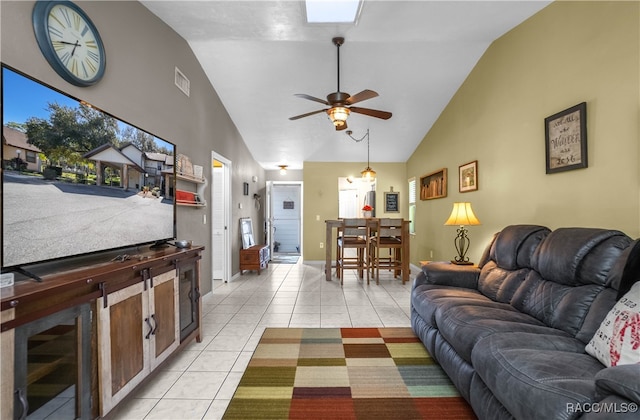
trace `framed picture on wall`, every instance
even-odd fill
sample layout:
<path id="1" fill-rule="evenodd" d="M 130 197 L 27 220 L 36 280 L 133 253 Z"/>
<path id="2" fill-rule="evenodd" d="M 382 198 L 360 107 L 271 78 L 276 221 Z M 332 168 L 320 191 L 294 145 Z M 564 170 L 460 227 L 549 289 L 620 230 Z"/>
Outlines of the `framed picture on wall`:
<path id="1" fill-rule="evenodd" d="M 586 102 L 584 102 L 545 118 L 545 141 L 546 163 L 546 172 L 547 174 L 588 167 L 587 154 L 586 113 Z"/>
<path id="2" fill-rule="evenodd" d="M 478 161 L 476 160 L 459 166 L 459 192 L 465 192 L 476 191 L 478 188 Z"/>
<path id="3" fill-rule="evenodd" d="M 253 234 L 253 230 L 252 219 L 249 217 L 240 218 L 240 231 L 243 245 L 243 249 L 247 249 L 255 245 Z"/>

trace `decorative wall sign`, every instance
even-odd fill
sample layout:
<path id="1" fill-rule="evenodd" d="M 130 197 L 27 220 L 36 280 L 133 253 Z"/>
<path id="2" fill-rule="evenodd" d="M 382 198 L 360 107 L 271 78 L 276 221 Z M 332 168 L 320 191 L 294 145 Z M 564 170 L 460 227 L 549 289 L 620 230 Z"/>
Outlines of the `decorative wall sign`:
<path id="1" fill-rule="evenodd" d="M 477 160 L 459 166 L 459 192 L 465 192 L 476 191 L 478 188 L 478 164 Z"/>
<path id="2" fill-rule="evenodd" d="M 384 192 L 385 213 L 400 213 L 399 206 L 399 192 L 395 192 L 391 191 L 392 192 Z"/>
<path id="3" fill-rule="evenodd" d="M 545 120 L 545 135 L 546 169 L 546 174 L 588 167 L 587 154 L 586 111 L 586 101 L 544 119 Z"/>

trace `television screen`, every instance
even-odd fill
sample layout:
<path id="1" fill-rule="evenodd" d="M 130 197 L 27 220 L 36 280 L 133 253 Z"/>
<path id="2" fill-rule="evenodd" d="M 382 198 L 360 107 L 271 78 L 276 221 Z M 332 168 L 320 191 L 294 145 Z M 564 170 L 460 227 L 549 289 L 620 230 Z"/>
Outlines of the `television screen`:
<path id="1" fill-rule="evenodd" d="M 125 122 L 86 103 L 66 95 L 3 64 L 2 69 L 2 268 L 12 268 L 67 257 L 175 239 L 175 145 Z"/>

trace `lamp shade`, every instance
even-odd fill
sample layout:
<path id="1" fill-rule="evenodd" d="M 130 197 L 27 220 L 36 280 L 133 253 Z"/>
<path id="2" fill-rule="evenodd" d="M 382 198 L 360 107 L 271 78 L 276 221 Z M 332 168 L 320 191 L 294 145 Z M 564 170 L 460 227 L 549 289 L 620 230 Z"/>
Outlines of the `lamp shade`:
<path id="1" fill-rule="evenodd" d="M 454 202 L 452 211 L 447 221 L 443 224 L 448 225 L 457 225 L 461 226 L 466 225 L 477 225 L 481 224 L 477 217 L 475 215 L 471 207 L 471 203 L 465 202 Z"/>
<path id="2" fill-rule="evenodd" d="M 367 166 L 368 167 L 364 169 L 366 170 L 361 171 L 362 178 L 372 181 L 375 179 L 376 175 L 376 173 L 371 167 Z"/>
<path id="3" fill-rule="evenodd" d="M 348 116 L 350 112 L 349 108 L 337 106 L 339 107 L 333 107 L 326 111 L 328 114 L 335 127 L 341 127 L 345 125 Z"/>

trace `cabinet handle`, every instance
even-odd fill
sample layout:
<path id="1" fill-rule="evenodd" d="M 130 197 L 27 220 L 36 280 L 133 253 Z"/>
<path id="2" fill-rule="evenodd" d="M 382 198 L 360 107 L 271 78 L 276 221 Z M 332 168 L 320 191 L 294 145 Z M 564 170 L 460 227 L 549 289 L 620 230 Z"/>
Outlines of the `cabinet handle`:
<path id="1" fill-rule="evenodd" d="M 151 332 L 152 335 L 155 335 L 156 331 L 158 327 L 158 323 L 155 317 L 155 314 L 152 314 L 151 317 L 154 323 L 154 326 Z"/>
<path id="2" fill-rule="evenodd" d="M 152 334 L 154 330 L 153 326 L 152 326 L 149 318 L 145 318 L 145 322 L 146 322 L 149 328 L 149 330 L 147 334 L 145 335 L 145 339 L 149 339 L 151 334 Z"/>
<path id="3" fill-rule="evenodd" d="M 29 408 L 28 402 L 25 396 L 25 393 L 23 388 L 19 388 L 15 390 L 15 394 L 22 410 L 21 415 L 17 418 L 20 420 L 26 419 Z"/>

